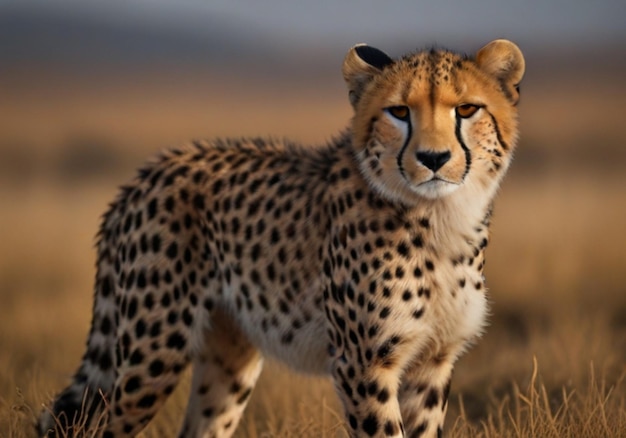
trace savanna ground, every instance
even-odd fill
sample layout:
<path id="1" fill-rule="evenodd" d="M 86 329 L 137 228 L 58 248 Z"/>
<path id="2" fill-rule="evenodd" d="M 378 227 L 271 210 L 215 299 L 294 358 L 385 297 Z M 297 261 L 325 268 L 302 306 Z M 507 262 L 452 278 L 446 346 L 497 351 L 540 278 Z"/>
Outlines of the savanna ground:
<path id="1" fill-rule="evenodd" d="M 497 201 L 486 270 L 492 305 L 491 324 L 482 340 L 457 365 L 452 387 L 446 437 L 626 437 L 626 218 L 625 135 L 622 118 L 626 95 L 620 77 L 588 84 L 585 78 L 542 80 L 531 76 L 525 84 L 521 111 L 523 141 Z M 90 320 L 95 255 L 92 247 L 100 216 L 119 184 L 131 178 L 134 168 L 147 156 L 165 146 L 191 138 L 236 135 L 284 135 L 305 142 L 322 142 L 344 127 L 350 115 L 340 79 L 330 83 L 252 83 L 177 72 L 148 80 L 142 76 L 74 78 L 70 84 L 64 74 L 39 76 L 23 71 L 5 75 L 0 81 L 3 96 L 0 105 L 0 437 L 34 437 L 33 422 L 41 409 L 68 381 L 82 354 Z M 235 436 L 240 437 L 344 437 L 342 413 L 328 380 L 291 374 L 278 364 L 268 364 Z M 174 436 L 185 408 L 187 382 L 183 382 L 164 410 L 143 435 L 149 437 Z"/>

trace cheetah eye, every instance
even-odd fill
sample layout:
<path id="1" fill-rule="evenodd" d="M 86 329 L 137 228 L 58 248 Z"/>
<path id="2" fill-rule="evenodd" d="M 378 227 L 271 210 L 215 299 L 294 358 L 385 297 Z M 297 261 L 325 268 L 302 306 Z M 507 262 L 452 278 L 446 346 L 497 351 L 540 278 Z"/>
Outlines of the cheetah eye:
<path id="1" fill-rule="evenodd" d="M 410 113 L 409 108 L 406 106 L 392 106 L 387 108 L 384 110 L 388 113 L 393 117 L 397 119 L 405 122 L 408 121 Z"/>
<path id="2" fill-rule="evenodd" d="M 463 104 L 456 107 L 456 113 L 458 117 L 463 118 L 468 118 L 472 116 L 477 112 L 480 107 L 480 106 L 472 104 Z"/>

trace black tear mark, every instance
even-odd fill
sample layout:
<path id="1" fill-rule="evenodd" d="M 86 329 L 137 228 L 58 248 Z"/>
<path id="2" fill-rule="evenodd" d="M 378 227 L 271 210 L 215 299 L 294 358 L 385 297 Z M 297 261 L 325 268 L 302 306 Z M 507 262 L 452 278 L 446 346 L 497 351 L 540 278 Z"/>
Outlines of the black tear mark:
<path id="1" fill-rule="evenodd" d="M 405 152 L 408 146 L 412 136 L 412 125 L 410 117 L 406 122 L 407 124 L 407 134 L 406 139 L 397 157 L 397 164 L 400 172 L 403 177 L 407 179 L 402 163 L 402 159 Z"/>
<path id="2" fill-rule="evenodd" d="M 457 114 L 456 117 L 456 121 L 455 134 L 458 141 L 465 154 L 465 159 L 466 163 L 465 170 L 463 174 L 462 179 L 466 177 L 470 169 L 471 164 L 472 160 L 471 153 L 466 145 L 463 140 L 461 132 L 461 125 L 462 121 L 461 117 Z"/>
<path id="3" fill-rule="evenodd" d="M 490 117 L 494 126 L 494 127 L 498 141 L 501 145 L 504 150 L 508 150 L 509 149 L 509 145 L 503 140 L 497 121 L 494 115 L 485 109 L 485 110 Z"/>

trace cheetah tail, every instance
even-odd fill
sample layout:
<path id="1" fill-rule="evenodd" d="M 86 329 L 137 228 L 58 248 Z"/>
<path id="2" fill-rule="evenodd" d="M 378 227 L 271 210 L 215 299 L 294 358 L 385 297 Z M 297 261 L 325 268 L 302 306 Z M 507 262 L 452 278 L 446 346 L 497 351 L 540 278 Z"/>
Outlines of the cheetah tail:
<path id="1" fill-rule="evenodd" d="M 86 436 L 88 431 L 97 430 L 106 419 L 107 411 L 106 406 L 115 381 L 115 375 L 116 327 L 114 281 L 101 262 L 96 281 L 96 289 L 91 330 L 88 338 L 86 351 L 83 356 L 81 364 L 72 379 L 72 383 L 55 397 L 51 407 L 44 410 L 40 416 L 37 427 L 39 435 L 43 437 L 60 437 Z"/>

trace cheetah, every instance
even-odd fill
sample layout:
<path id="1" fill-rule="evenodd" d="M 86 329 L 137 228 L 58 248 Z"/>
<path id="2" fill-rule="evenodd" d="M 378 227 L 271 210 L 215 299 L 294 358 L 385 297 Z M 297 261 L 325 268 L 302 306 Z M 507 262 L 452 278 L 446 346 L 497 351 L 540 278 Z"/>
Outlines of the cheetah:
<path id="1" fill-rule="evenodd" d="M 261 372 L 264 357 L 274 357 L 297 371 L 330 375 L 345 411 L 346 429 L 351 437 L 441 437 L 453 367 L 460 355 L 483 333 L 487 309 L 483 270 L 493 198 L 510 162 L 518 137 L 517 106 L 525 62 L 520 49 L 508 40 L 494 40 L 471 57 L 442 49 L 423 50 L 394 59 L 372 46 L 356 45 L 346 55 L 342 70 L 354 114 L 347 129 L 328 144 L 307 147 L 285 141 L 246 139 L 198 141 L 164 153 L 141 169 L 133 182 L 123 188 L 104 216 L 98 236 L 93 317 L 85 355 L 70 384 L 41 415 L 38 425 L 41 436 L 73 436 L 79 414 L 104 438 L 135 436 L 145 427 L 175 387 L 183 370 L 192 363 L 191 391 L 180 437 L 231 437 Z"/>

